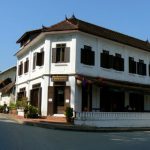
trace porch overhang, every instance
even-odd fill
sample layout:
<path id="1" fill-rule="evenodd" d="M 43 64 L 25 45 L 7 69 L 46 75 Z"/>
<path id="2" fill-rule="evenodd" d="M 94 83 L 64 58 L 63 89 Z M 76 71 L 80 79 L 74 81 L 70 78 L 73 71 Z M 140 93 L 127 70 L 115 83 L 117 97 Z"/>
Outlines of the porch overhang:
<path id="1" fill-rule="evenodd" d="M 102 88 L 111 88 L 120 89 L 118 90 L 124 91 L 137 92 L 150 94 L 150 85 L 143 84 L 130 82 L 126 81 L 122 81 L 118 80 L 108 79 L 101 77 L 94 77 L 82 75 L 76 75 L 76 79 L 82 81 L 82 83 L 94 84 Z"/>

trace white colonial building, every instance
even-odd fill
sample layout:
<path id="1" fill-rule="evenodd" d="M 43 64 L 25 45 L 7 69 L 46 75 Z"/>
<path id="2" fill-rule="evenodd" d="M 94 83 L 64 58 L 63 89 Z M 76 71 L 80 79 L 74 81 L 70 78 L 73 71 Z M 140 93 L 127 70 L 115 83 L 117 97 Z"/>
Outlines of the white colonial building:
<path id="1" fill-rule="evenodd" d="M 17 59 L 16 98 L 19 98 L 23 96 L 26 96 L 32 105 L 37 106 L 40 110 L 42 116 L 54 115 L 58 116 L 64 114 L 65 108 L 70 105 L 76 113 L 76 119 L 74 123 L 97 126 L 136 126 L 150 126 L 150 66 L 150 45 L 148 41 L 144 41 L 107 29 L 82 21 L 74 17 L 67 19 L 50 27 L 43 27 L 40 29 L 27 32 L 16 42 L 20 44 L 20 50 L 16 53 Z"/>

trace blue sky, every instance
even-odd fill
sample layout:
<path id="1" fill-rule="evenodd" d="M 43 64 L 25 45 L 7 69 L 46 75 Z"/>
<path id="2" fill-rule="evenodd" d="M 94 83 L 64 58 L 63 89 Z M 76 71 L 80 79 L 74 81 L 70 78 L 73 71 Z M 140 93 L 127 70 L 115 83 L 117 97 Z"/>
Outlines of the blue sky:
<path id="1" fill-rule="evenodd" d="M 0 3 L 0 49 L 1 53 L 0 58 L 0 71 L 3 71 L 12 66 L 16 65 L 16 57 L 13 55 L 18 51 L 19 45 L 15 43 L 19 37 L 26 31 L 36 29 L 41 27 L 42 25 L 49 26 L 59 22 L 65 19 L 66 14 L 69 18 L 74 13 L 76 17 L 82 20 L 96 24 L 131 36 L 144 40 L 150 39 L 150 0 L 1 0 Z"/>

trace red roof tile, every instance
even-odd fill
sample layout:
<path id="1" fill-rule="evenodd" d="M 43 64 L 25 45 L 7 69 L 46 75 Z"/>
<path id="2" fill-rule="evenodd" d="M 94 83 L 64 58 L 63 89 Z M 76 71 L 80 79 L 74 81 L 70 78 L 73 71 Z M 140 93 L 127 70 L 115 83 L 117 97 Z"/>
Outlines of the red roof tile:
<path id="1" fill-rule="evenodd" d="M 128 45 L 134 47 L 142 49 L 148 51 L 150 51 L 150 43 L 146 41 L 141 40 L 127 35 L 117 32 L 92 24 L 78 19 L 74 17 L 67 19 L 54 25 L 50 27 L 45 27 L 41 29 L 28 32 L 27 32 L 17 41 L 18 43 L 29 34 L 31 34 L 36 31 L 40 32 L 38 33 L 44 32 L 65 31 L 76 30 L 80 31 L 94 35 L 101 37 L 117 42 Z"/>

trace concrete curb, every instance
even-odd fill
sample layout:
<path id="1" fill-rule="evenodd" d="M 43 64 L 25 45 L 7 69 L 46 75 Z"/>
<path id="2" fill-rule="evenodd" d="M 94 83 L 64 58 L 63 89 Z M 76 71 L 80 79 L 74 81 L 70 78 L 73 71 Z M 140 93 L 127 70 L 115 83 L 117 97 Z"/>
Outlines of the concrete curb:
<path id="1" fill-rule="evenodd" d="M 102 128 L 94 127 L 84 126 L 70 125 L 62 124 L 46 123 L 42 123 L 28 122 L 24 122 L 25 125 L 27 125 L 39 127 L 50 129 L 61 130 L 72 131 L 87 132 L 128 132 L 143 131 L 150 131 L 150 128 L 138 128 L 132 127 L 134 128 L 123 128 L 125 127 L 120 128 L 116 127 L 118 128 Z"/>
<path id="2" fill-rule="evenodd" d="M 12 120 L 19 124 L 32 126 L 45 128 L 47 129 L 62 130 L 71 131 L 88 132 L 128 132 L 145 131 L 150 131 L 150 128 L 148 127 L 140 127 L 142 128 L 136 127 L 128 127 L 130 128 L 124 127 L 112 127 L 114 128 L 107 127 L 103 127 L 97 128 L 99 127 L 82 126 L 70 124 L 58 123 L 53 123 L 41 122 L 27 121 L 16 118 L 13 116 L 8 114 L 4 114 L 2 115 L 8 119 Z"/>

